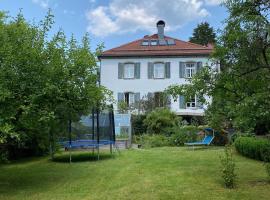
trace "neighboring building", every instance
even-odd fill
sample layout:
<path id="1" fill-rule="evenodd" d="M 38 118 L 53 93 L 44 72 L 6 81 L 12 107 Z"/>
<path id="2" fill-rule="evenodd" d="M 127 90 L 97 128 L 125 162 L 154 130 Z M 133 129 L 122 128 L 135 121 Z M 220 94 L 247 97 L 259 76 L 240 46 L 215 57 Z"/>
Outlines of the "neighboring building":
<path id="1" fill-rule="evenodd" d="M 101 63 L 100 72 L 100 83 L 112 91 L 117 102 L 124 101 L 129 105 L 134 103 L 144 97 L 151 97 L 155 99 L 155 102 L 159 102 L 159 99 L 163 91 L 169 86 L 175 84 L 186 84 L 188 79 L 192 77 L 199 69 L 207 64 L 210 65 L 209 57 L 213 50 L 212 46 L 210 44 L 208 47 L 179 40 L 164 35 L 164 29 L 165 25 L 164 21 L 159 21 L 157 24 L 158 33 L 150 36 L 146 35 L 141 39 L 120 46 L 103 52 L 99 58 Z M 176 102 L 172 100 L 169 103 L 169 107 L 179 115 L 200 116 L 204 113 L 204 106 L 197 101 L 196 97 L 190 102 L 185 102 L 184 98 L 181 95 Z"/>

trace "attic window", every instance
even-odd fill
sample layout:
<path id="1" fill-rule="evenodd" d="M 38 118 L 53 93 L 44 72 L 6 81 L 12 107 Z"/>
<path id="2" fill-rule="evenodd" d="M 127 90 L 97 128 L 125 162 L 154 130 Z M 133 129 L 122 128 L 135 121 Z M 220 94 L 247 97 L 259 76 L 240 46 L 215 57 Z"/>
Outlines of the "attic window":
<path id="1" fill-rule="evenodd" d="M 174 39 L 168 39 L 167 42 L 168 45 L 175 45 L 175 43 Z"/>
<path id="2" fill-rule="evenodd" d="M 144 40 L 141 45 L 144 46 L 148 46 L 149 45 L 149 41 L 148 40 Z"/>
<path id="3" fill-rule="evenodd" d="M 158 44 L 157 40 L 151 40 L 150 45 L 152 46 L 156 46 Z"/>

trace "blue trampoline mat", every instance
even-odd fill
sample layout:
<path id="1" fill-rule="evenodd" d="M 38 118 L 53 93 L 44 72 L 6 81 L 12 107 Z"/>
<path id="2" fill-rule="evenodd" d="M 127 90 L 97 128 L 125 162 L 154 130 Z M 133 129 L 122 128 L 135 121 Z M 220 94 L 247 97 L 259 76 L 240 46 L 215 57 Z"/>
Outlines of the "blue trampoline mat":
<path id="1" fill-rule="evenodd" d="M 112 144 L 116 143 L 115 142 L 110 140 L 99 140 L 99 142 L 96 140 L 72 140 L 70 144 L 70 141 L 65 141 L 59 142 L 62 147 L 63 145 L 63 147 L 68 149 L 71 148 L 83 148 L 96 147 Z"/>

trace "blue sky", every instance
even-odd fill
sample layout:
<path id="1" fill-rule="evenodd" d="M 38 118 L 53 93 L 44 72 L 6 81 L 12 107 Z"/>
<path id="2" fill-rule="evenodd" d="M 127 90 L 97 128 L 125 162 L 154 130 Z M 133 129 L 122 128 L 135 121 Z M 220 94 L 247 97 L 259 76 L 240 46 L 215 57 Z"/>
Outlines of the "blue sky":
<path id="1" fill-rule="evenodd" d="M 104 42 L 106 49 L 112 48 L 156 32 L 156 28 L 155 23 L 162 18 L 166 23 L 165 34 L 169 36 L 184 40 L 188 40 L 197 24 L 201 22 L 206 21 L 217 30 L 223 27 L 222 22 L 227 16 L 225 8 L 219 5 L 221 0 L 132 0 L 0 0 L 0 10 L 8 11 L 10 16 L 15 16 L 21 7 L 24 15 L 27 20 L 37 22 L 43 19 L 50 7 L 55 17 L 55 23 L 51 33 L 55 33 L 59 28 L 63 29 L 69 38 L 72 33 L 79 40 L 88 31 L 91 39 L 91 45 L 94 49 L 98 43 Z"/>

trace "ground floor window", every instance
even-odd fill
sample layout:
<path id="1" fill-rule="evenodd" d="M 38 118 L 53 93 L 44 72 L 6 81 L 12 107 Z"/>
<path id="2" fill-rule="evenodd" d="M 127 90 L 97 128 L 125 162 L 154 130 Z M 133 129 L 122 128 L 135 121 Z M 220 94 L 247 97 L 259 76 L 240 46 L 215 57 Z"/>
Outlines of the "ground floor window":
<path id="1" fill-rule="evenodd" d="M 168 95 L 163 92 L 154 92 L 152 98 L 153 96 L 152 100 L 155 108 L 156 107 L 169 107 L 170 103 L 170 99 Z"/>
<path id="2" fill-rule="evenodd" d="M 192 97 L 189 102 L 186 103 L 186 107 L 189 108 L 195 108 L 196 106 L 196 99 L 195 95 L 193 99 Z"/>
<path id="3" fill-rule="evenodd" d="M 131 92 L 127 92 L 125 93 L 124 94 L 124 99 L 125 103 L 129 106 L 133 105 L 135 102 L 135 94 Z"/>

